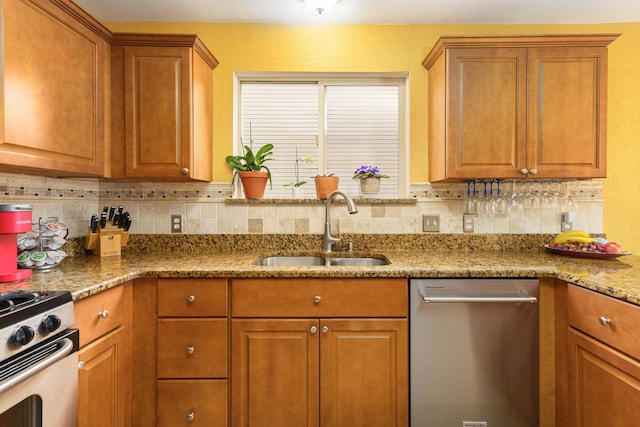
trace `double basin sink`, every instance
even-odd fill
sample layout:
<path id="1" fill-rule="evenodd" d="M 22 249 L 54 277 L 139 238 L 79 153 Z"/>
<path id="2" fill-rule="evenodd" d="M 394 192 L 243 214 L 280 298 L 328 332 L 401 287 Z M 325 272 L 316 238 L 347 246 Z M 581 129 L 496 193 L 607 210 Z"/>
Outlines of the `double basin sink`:
<path id="1" fill-rule="evenodd" d="M 268 266 L 342 266 L 365 267 L 389 265 L 390 261 L 384 257 L 340 257 L 311 255 L 307 256 L 303 255 L 278 255 L 276 256 L 268 256 L 257 259 L 254 263 L 255 265 Z"/>

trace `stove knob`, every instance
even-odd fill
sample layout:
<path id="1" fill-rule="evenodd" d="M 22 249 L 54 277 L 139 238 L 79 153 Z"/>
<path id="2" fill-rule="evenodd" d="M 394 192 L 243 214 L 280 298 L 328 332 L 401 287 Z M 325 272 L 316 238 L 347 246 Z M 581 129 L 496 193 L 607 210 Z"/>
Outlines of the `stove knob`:
<path id="1" fill-rule="evenodd" d="M 17 344 L 22 346 L 27 344 L 32 341 L 35 336 L 34 329 L 29 326 L 21 326 L 13 335 L 13 341 Z"/>
<path id="2" fill-rule="evenodd" d="M 61 320 L 58 316 L 54 315 L 49 315 L 41 322 L 40 329 L 44 333 L 50 333 L 56 331 L 61 325 Z"/>

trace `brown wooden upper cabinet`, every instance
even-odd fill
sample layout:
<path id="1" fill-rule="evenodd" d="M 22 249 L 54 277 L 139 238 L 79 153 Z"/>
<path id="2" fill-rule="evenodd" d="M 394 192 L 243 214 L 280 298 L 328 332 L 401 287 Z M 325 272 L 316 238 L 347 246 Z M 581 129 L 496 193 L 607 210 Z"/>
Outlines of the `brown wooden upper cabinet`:
<path id="1" fill-rule="evenodd" d="M 113 142 L 111 178 L 120 178 L 212 181 L 213 108 L 213 70 L 219 63 L 196 35 L 174 35 L 117 33 L 113 35 L 112 58 L 112 106 Z"/>
<path id="2" fill-rule="evenodd" d="M 440 37 L 422 64 L 429 72 L 429 181 L 457 181 L 475 178 L 591 178 L 606 177 L 607 48 L 620 34 L 582 34 L 578 35 L 554 35 L 487 37 Z"/>
<path id="3" fill-rule="evenodd" d="M 0 170 L 6 171 L 61 176 L 103 176 L 108 159 L 107 147 L 110 136 L 108 121 L 110 101 L 106 95 L 110 86 L 109 61 L 111 32 L 71 1 L 63 0 L 2 0 L 2 55 L 0 59 L 3 75 L 0 85 Z"/>

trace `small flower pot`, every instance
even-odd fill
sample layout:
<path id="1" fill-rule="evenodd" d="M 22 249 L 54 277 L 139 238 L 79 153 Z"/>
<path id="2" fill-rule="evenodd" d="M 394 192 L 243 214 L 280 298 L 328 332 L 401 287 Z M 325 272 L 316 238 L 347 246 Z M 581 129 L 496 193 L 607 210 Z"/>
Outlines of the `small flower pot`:
<path id="1" fill-rule="evenodd" d="M 292 197 L 295 198 L 300 198 L 301 196 L 301 188 L 299 187 L 293 187 L 291 188 L 292 192 Z"/>
<path id="2" fill-rule="evenodd" d="M 250 199 L 260 199 L 264 197 L 265 188 L 268 178 L 268 172 L 260 172 L 246 171 L 244 172 L 239 172 L 239 174 L 242 184 L 245 196 L 245 198 Z"/>
<path id="3" fill-rule="evenodd" d="M 333 176 L 316 176 L 315 179 L 316 194 L 318 199 L 322 200 L 327 199 L 330 194 L 334 191 L 338 189 L 339 181 L 339 177 Z"/>
<path id="4" fill-rule="evenodd" d="M 380 178 L 367 178 L 363 179 L 360 179 L 360 189 L 362 196 L 366 198 L 369 197 L 374 197 L 378 194 L 380 187 Z"/>

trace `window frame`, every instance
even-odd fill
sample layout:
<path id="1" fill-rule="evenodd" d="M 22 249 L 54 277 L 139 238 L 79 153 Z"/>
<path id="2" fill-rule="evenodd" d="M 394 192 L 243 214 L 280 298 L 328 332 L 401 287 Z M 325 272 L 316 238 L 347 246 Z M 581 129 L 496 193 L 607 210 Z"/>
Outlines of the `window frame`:
<path id="1" fill-rule="evenodd" d="M 405 72 L 375 72 L 371 73 L 353 72 L 336 73 L 329 72 L 234 72 L 233 91 L 233 141 L 232 145 L 233 155 L 238 155 L 242 150 L 240 138 L 241 132 L 241 121 L 240 88 L 243 82 L 270 83 L 278 83 L 291 82 L 295 83 L 312 82 L 317 84 L 323 89 L 319 91 L 319 123 L 323 123 L 318 132 L 318 143 L 322 153 L 319 160 L 319 170 L 322 174 L 326 169 L 326 157 L 324 153 L 325 143 L 325 85 L 393 85 L 398 86 L 398 182 L 398 198 L 406 198 L 409 191 L 409 163 L 410 141 L 409 126 L 410 122 L 409 111 L 409 74 Z M 234 196 L 239 194 L 239 182 L 234 188 Z"/>

